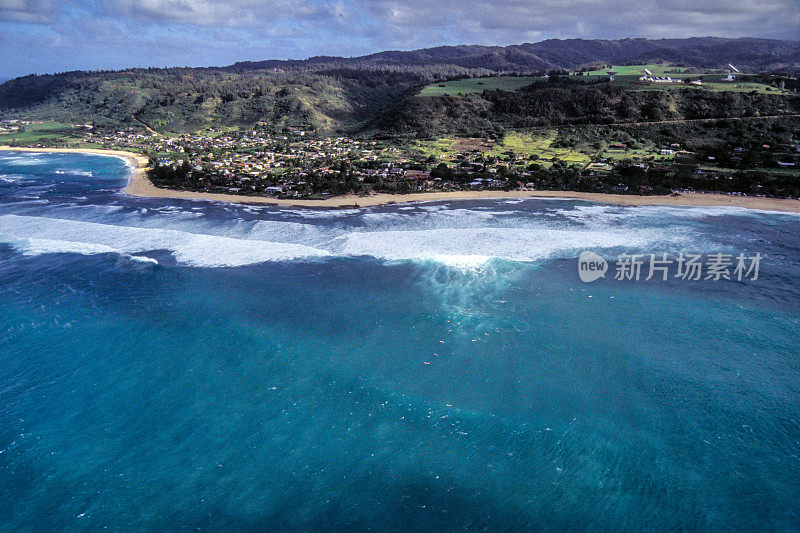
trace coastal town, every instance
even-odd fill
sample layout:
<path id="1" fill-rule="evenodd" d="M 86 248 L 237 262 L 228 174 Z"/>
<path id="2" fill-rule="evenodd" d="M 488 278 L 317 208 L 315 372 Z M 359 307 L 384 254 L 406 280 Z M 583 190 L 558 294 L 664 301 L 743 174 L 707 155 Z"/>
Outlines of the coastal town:
<path id="1" fill-rule="evenodd" d="M 93 128 L 91 124 L 69 125 L 76 146 L 129 150 L 147 155 L 150 160 L 149 179 L 158 187 L 177 190 L 294 199 L 323 199 L 346 194 L 407 193 L 480 190 L 568 190 L 636 195 L 665 194 L 678 190 L 797 198 L 799 191 L 800 144 L 756 143 L 711 147 L 703 151 L 689 151 L 677 142 L 659 144 L 636 139 L 622 131 L 615 138 L 600 139 L 597 133 L 577 139 L 574 132 L 553 129 L 480 138 L 449 138 L 430 140 L 375 139 L 319 135 L 313 131 L 296 129 L 273 133 L 265 123 L 248 130 L 195 132 L 168 136 L 137 128 L 114 131 Z M 5 121 L 0 126 L 9 138 L 36 130 L 37 122 Z M 59 144 L 43 136 L 28 143 L 16 141 L 16 145 L 45 147 Z"/>

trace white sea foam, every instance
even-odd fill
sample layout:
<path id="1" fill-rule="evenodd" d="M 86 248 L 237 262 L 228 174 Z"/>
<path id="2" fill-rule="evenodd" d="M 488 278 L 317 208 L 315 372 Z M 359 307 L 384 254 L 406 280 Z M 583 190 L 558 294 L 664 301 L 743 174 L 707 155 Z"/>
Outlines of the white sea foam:
<path id="1" fill-rule="evenodd" d="M 36 156 L 43 156 L 46 154 L 40 153 L 33 153 L 27 154 L 20 156 L 4 156 L 0 158 L 0 163 L 12 166 L 34 166 L 43 163 L 45 159 L 41 159 Z"/>
<path id="2" fill-rule="evenodd" d="M 462 209 L 437 209 L 415 215 L 407 212 L 364 212 L 351 223 L 334 219 L 300 222 L 282 219 L 250 221 L 232 216 L 219 220 L 215 217 L 194 218 L 205 212 L 170 208 L 139 209 L 114 213 L 120 206 L 107 206 L 95 215 L 90 212 L 80 215 L 80 220 L 8 215 L 0 216 L 0 231 L 11 244 L 28 253 L 72 250 L 78 253 L 103 253 L 109 251 L 127 254 L 166 249 L 181 263 L 199 266 L 235 266 L 268 261 L 279 261 L 334 256 L 352 257 L 367 256 L 390 261 L 414 260 L 431 261 L 461 268 L 473 268 L 486 264 L 491 258 L 527 262 L 558 258 L 572 258 L 585 249 L 630 250 L 646 253 L 706 250 L 714 246 L 692 232 L 687 225 L 666 225 L 662 227 L 644 227 L 618 223 L 624 216 L 624 207 L 580 206 L 567 221 L 500 213 Z M 36 240 L 57 241 L 44 245 Z"/>
<path id="3" fill-rule="evenodd" d="M 23 200 L 16 203 L 15 204 L 17 207 L 29 205 L 46 205 L 50 203 L 50 201 L 46 199 L 39 199 L 39 197 L 19 196 L 15 196 L 15 198 L 19 198 Z"/>
<path id="4" fill-rule="evenodd" d="M 702 206 L 698 207 L 680 206 L 641 206 L 634 211 L 637 216 L 664 216 L 678 218 L 695 219 L 711 217 L 737 215 L 737 216 L 754 214 L 752 210 L 743 207 L 731 206 Z"/>
<path id="5" fill-rule="evenodd" d="M 9 242 L 19 251 L 25 255 L 38 255 L 50 253 L 76 253 L 84 255 L 90 255 L 117 252 L 114 248 L 105 245 L 88 242 L 48 239 L 42 238 L 17 238 Z"/>
<path id="6" fill-rule="evenodd" d="M 434 261 L 448 266 L 463 269 L 473 269 L 481 267 L 488 263 L 492 258 L 491 256 L 479 255 L 455 255 L 433 254 L 431 258 Z"/>
<path id="7" fill-rule="evenodd" d="M 30 176 L 28 176 L 17 174 L 0 174 L 0 181 L 8 183 L 14 183 L 27 180 L 30 180 Z"/>
<path id="8" fill-rule="evenodd" d="M 774 216 L 776 215 L 798 217 L 800 213 L 784 212 L 756 209 L 734 206 L 718 206 L 696 207 L 668 206 L 647 206 L 641 213 L 642 216 L 650 216 L 657 215 L 669 217 L 696 219 L 710 217 L 733 216 L 750 216 L 765 215 Z"/>
<path id="9" fill-rule="evenodd" d="M 210 267 L 237 266 L 262 262 L 314 258 L 328 256 L 328 252 L 302 245 L 222 237 L 174 230 L 139 228 L 76 221 L 12 215 L 2 215 L 0 219 L 0 234 L 4 240 L 26 254 L 68 252 L 90 254 L 113 252 L 129 254 L 153 250 L 170 250 L 177 261 L 187 265 Z"/>
<path id="10" fill-rule="evenodd" d="M 733 216 L 755 216 L 760 214 L 798 216 L 800 214 L 751 209 L 735 206 L 644 206 L 630 207 L 598 204 L 596 205 L 576 205 L 570 208 L 558 209 L 555 213 L 569 219 L 591 224 L 610 223 L 626 220 L 657 219 L 664 218 L 682 220 L 694 220 L 712 217 Z"/>
<path id="11" fill-rule="evenodd" d="M 73 175 L 85 177 L 93 177 L 93 173 L 91 171 L 87 171 L 76 169 L 69 169 L 65 170 L 58 170 L 54 171 L 55 174 L 60 175 Z"/>
<path id="12" fill-rule="evenodd" d="M 353 256 L 365 255 L 388 260 L 418 259 L 429 260 L 448 260 L 468 258 L 470 263 L 482 262 L 492 257 L 501 259 L 530 262 L 551 258 L 565 258 L 575 256 L 575 252 L 589 248 L 611 248 L 662 249 L 668 244 L 681 246 L 686 244 L 686 236 L 653 230 L 600 230 L 532 228 L 481 228 L 356 232 L 343 234 L 334 240 L 334 253 Z"/>
<path id="13" fill-rule="evenodd" d="M 146 256 L 137 256 L 133 255 L 128 257 L 132 261 L 141 263 L 158 265 L 159 264 L 157 260 L 155 258 L 151 258 Z"/>
<path id="14" fill-rule="evenodd" d="M 397 211 L 385 212 L 365 212 L 360 218 L 371 230 L 392 230 L 451 229 L 478 228 L 508 223 L 512 219 L 520 215 L 515 211 L 488 211 L 457 208 L 451 209 L 443 209 L 439 206 L 430 206 L 434 209 L 420 209 L 420 212 Z"/>
<path id="15" fill-rule="evenodd" d="M 338 229 L 294 222 L 289 222 L 269 220 L 256 221 L 243 236 L 243 238 L 255 240 L 270 240 L 278 242 L 299 243 L 316 247 L 324 247 L 337 235 L 343 231 Z"/>
<path id="16" fill-rule="evenodd" d="M 631 217 L 633 213 L 628 209 L 619 206 L 599 205 L 576 205 L 570 208 L 559 209 L 555 211 L 555 214 L 560 215 L 568 219 L 583 223 L 600 224 L 608 224 Z"/>
<path id="17" fill-rule="evenodd" d="M 364 214 L 363 209 L 300 209 L 280 208 L 280 213 L 286 215 L 309 219 L 334 219 L 354 215 Z M 268 208 L 272 206 L 265 206 L 260 208 L 263 209 Z"/>

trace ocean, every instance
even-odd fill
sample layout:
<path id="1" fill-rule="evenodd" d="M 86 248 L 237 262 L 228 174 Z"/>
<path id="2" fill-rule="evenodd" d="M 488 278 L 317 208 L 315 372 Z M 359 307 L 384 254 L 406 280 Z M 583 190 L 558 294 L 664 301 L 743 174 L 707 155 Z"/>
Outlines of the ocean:
<path id="1" fill-rule="evenodd" d="M 156 530 L 160 531 L 365 530 L 798 530 L 800 520 L 800 216 L 729 208 L 623 207 L 572 200 L 489 200 L 415 203 L 356 209 L 323 210 L 130 197 L 121 193 L 131 170 L 121 158 L 0 151 L 0 531 Z M 759 271 L 726 279 L 682 279 L 675 269 L 679 254 L 760 258 Z M 608 261 L 606 274 L 590 284 L 579 279 L 579 255 L 589 250 Z M 641 279 L 616 279 L 625 257 L 644 257 Z M 655 261 L 648 254 L 672 260 L 668 276 L 645 279 Z"/>

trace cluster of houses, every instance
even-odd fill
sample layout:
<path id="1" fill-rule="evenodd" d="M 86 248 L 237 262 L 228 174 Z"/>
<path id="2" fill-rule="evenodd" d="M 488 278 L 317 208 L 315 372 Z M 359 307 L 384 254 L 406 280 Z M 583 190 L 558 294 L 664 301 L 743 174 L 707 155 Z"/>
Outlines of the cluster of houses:
<path id="1" fill-rule="evenodd" d="M 524 157 L 510 150 L 500 153 L 497 149 L 497 139 L 458 139 L 456 149 L 433 156 L 413 143 L 343 137 L 318 138 L 305 130 L 287 131 L 278 135 L 258 126 L 251 131 L 199 132 L 168 137 L 133 129 L 107 132 L 86 129 L 82 136 L 83 142 L 108 147 L 132 147 L 149 153 L 156 169 L 176 180 L 164 185 L 206 191 L 291 197 L 319 197 L 342 192 L 341 184 L 363 193 L 372 191 L 401 192 L 478 189 L 519 189 L 534 188 L 533 182 L 540 181 L 542 168 L 533 157 Z M 668 168 L 673 161 L 716 166 L 720 156 L 729 165 L 747 155 L 737 146 L 729 156 L 723 153 L 691 154 L 675 144 L 656 149 L 653 156 L 634 164 L 643 168 Z M 627 144 L 611 142 L 605 149 L 612 153 L 596 155 L 585 168 L 574 168 L 589 177 L 599 177 L 613 171 L 621 159 L 614 151 L 629 153 Z M 777 167 L 792 168 L 798 164 L 798 156 L 783 154 L 777 161 Z M 772 149 L 765 147 L 763 153 L 777 155 Z M 3 128 L 22 124 L 4 122 Z M 800 147 L 792 146 L 792 152 L 796 155 Z"/>
<path id="2" fill-rule="evenodd" d="M 341 137 L 315 138 L 302 129 L 277 135 L 264 130 L 257 129 L 250 131 L 218 135 L 197 133 L 170 137 L 151 137 L 137 132 L 117 132 L 111 141 L 118 144 L 138 145 L 157 155 L 154 162 L 157 167 L 175 172 L 184 169 L 181 179 L 187 179 L 186 187 L 241 194 L 254 193 L 290 197 L 324 196 L 335 182 L 349 181 L 363 184 L 361 190 L 408 191 L 517 188 L 525 186 L 520 180 L 531 174 L 511 152 L 487 162 L 479 149 L 468 151 L 438 165 L 452 171 L 433 173 L 431 160 L 409 149 L 409 144 Z M 518 179 L 512 183 L 505 177 L 498 176 L 516 165 L 514 176 Z"/>
<path id="3" fill-rule="evenodd" d="M 11 119 L 9 120 L 4 120 L 0 121 L 0 135 L 5 134 L 9 134 L 17 132 L 29 122 L 15 119 Z"/>
<path id="4" fill-rule="evenodd" d="M 673 78 L 669 76 L 664 77 L 643 75 L 638 78 L 640 83 L 661 84 L 681 84 L 686 83 L 684 79 L 678 78 Z M 703 86 L 703 83 L 700 79 L 687 81 L 691 85 Z"/>
<path id="5" fill-rule="evenodd" d="M 686 82 L 680 78 L 673 78 L 669 75 L 665 76 L 655 76 L 649 69 L 645 68 L 638 80 L 640 83 L 657 84 L 681 84 Z M 702 85 L 702 81 L 698 79 L 689 81 L 687 82 L 693 85 Z"/>
<path id="6" fill-rule="evenodd" d="M 711 165 L 727 166 L 736 167 L 745 164 L 749 167 L 786 169 L 790 170 L 800 166 L 800 145 L 789 145 L 777 146 L 769 144 L 761 144 L 746 148 L 738 146 L 732 148 L 716 150 L 710 150 L 702 154 L 701 159 Z"/>
<path id="7" fill-rule="evenodd" d="M 176 170 L 188 161 L 191 166 L 190 176 L 209 190 L 222 188 L 231 193 L 255 192 L 294 197 L 320 193 L 316 184 L 348 178 L 361 182 L 406 183 L 415 190 L 434 186 L 438 180 L 433 179 L 428 171 L 408 168 L 412 165 L 400 148 L 372 140 L 358 140 L 345 137 L 313 138 L 302 129 L 281 135 L 274 135 L 261 130 L 215 136 L 191 135 L 160 139 L 151 144 L 151 150 L 159 154 L 156 165 Z"/>
<path id="8" fill-rule="evenodd" d="M 683 79 L 676 78 L 672 78 L 669 76 L 664 77 L 643 75 L 639 77 L 639 82 L 646 83 L 668 84 L 671 83 L 683 83 Z"/>
<path id="9" fill-rule="evenodd" d="M 310 197 L 334 194 L 338 183 L 348 182 L 360 191 L 408 192 L 444 190 L 524 189 L 535 187 L 531 182 L 536 171 L 530 160 L 522 158 L 510 150 L 487 158 L 488 140 L 461 139 L 465 149 L 434 160 L 410 149 L 408 144 L 340 137 L 316 138 L 301 130 L 278 135 L 256 129 L 251 131 L 233 132 L 220 135 L 196 133 L 169 137 L 152 137 L 139 132 L 116 132 L 110 140 L 117 144 L 139 145 L 155 155 L 155 166 L 176 177 L 169 185 L 205 191 L 290 197 Z M 613 158 L 596 160 L 585 169 L 589 176 L 612 171 L 618 162 Z M 670 156 L 681 150 L 677 144 L 660 150 L 660 154 Z M 627 145 L 612 142 L 608 149 L 627 151 Z"/>

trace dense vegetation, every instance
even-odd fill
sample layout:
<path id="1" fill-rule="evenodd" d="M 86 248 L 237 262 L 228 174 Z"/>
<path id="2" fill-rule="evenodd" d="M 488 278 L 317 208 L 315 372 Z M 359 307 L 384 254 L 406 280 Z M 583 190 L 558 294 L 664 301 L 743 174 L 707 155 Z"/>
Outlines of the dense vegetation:
<path id="1" fill-rule="evenodd" d="M 678 87 L 670 90 L 639 91 L 599 82 L 588 83 L 579 78 L 564 77 L 553 81 L 538 81 L 518 91 L 487 90 L 480 94 L 471 94 L 460 97 L 449 96 L 407 99 L 387 116 L 381 118 L 375 125 L 376 129 L 400 135 L 411 135 L 419 137 L 433 137 L 450 133 L 475 136 L 501 132 L 507 128 L 526 128 L 551 125 L 576 124 L 611 124 L 609 123 L 763 116 L 800 113 L 800 95 L 788 96 L 731 92 L 711 92 Z"/>
<path id="2" fill-rule="evenodd" d="M 286 73 L 265 73 L 245 75 L 198 69 L 149 69 L 110 73 L 72 73 L 54 76 L 30 76 L 10 81 L 0 87 L 0 106 L 9 116 L 66 122 L 90 122 L 102 127 L 139 126 L 161 131 L 190 131 L 210 127 L 216 128 L 250 126 L 262 121 L 276 128 L 313 128 L 324 130 L 358 126 L 359 121 L 372 116 L 408 85 L 421 81 L 415 76 L 405 76 L 389 72 L 371 72 L 367 82 L 338 71 L 324 74 Z"/>

